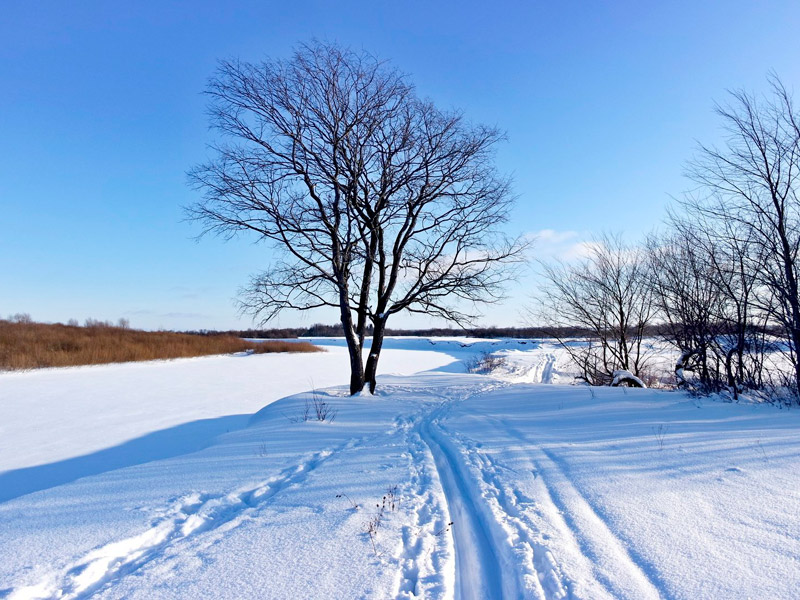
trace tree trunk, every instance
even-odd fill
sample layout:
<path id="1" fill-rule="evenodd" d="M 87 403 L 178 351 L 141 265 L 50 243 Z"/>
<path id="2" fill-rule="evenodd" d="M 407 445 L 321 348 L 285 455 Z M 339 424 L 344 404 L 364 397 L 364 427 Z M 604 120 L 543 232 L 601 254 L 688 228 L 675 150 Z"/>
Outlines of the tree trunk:
<path id="1" fill-rule="evenodd" d="M 725 365 L 727 377 L 728 385 L 733 395 L 733 400 L 738 401 L 738 385 L 736 376 L 733 369 L 733 357 L 737 354 L 741 356 L 741 354 L 738 347 L 734 347 L 729 349 L 726 355 Z"/>
<path id="2" fill-rule="evenodd" d="M 354 348 L 349 346 L 350 362 L 351 375 L 350 384 L 350 394 L 354 395 L 363 390 L 365 382 L 363 365 L 362 361 L 361 348 Z"/>
<path id="3" fill-rule="evenodd" d="M 341 321 L 344 331 L 349 353 L 351 377 L 350 382 L 350 394 L 353 395 L 363 390 L 364 384 L 364 370 L 362 356 L 362 346 L 354 329 L 353 324 L 352 316 L 350 312 L 345 293 L 340 290 L 341 313 Z"/>
<path id="4" fill-rule="evenodd" d="M 378 319 L 374 325 L 371 348 L 369 356 L 367 360 L 364 377 L 365 381 L 369 386 L 370 393 L 374 394 L 376 387 L 376 383 L 377 367 L 385 332 L 385 319 Z"/>
<path id="5" fill-rule="evenodd" d="M 783 209 L 778 199 L 772 198 L 778 214 L 778 230 L 782 253 L 781 259 L 786 281 L 786 288 L 785 293 L 790 310 L 791 327 L 789 332 L 794 351 L 792 356 L 795 379 L 795 393 L 800 396 L 800 289 L 795 272 L 795 262 L 791 244 L 787 233 Z"/>

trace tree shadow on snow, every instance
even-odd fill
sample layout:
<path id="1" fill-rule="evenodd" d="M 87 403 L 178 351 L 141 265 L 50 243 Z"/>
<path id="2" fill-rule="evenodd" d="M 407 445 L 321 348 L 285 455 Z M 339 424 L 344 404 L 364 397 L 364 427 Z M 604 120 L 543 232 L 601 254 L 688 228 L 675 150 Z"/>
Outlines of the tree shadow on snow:
<path id="1" fill-rule="evenodd" d="M 196 452 L 209 446 L 216 437 L 227 432 L 247 427 L 250 414 L 224 416 L 219 418 L 198 420 L 153 432 L 115 446 L 84 455 L 46 464 L 0 472 L 0 503 L 28 494 L 72 482 L 80 478 L 103 473 L 126 467 Z"/>

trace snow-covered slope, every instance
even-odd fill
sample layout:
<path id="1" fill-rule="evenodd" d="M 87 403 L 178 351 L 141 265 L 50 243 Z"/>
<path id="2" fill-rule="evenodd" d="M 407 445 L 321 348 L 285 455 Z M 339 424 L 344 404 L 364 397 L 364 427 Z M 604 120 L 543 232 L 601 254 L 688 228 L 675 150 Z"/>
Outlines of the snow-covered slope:
<path id="1" fill-rule="evenodd" d="M 0 373 L 0 501 L 106 470 L 183 454 L 206 447 L 217 435 L 246 426 L 251 414 L 280 398 L 303 391 L 334 385 L 346 380 L 347 359 L 345 347 L 335 342 L 328 344 L 324 353 L 298 354 L 234 355 L 18 372 Z M 407 374 L 448 364 L 456 359 L 442 353 L 389 348 L 382 357 L 385 372 Z"/>
<path id="2" fill-rule="evenodd" d="M 563 369 L 548 344 L 532 344 L 527 352 L 509 342 L 393 341 L 377 396 L 348 397 L 341 386 L 277 400 L 277 385 L 253 415 L 218 437 L 159 459 L 103 468 L 71 481 L 0 502 L 0 598 L 791 598 L 800 589 L 800 423 L 797 414 L 763 406 L 692 400 L 681 393 L 519 383 L 520 380 L 551 381 Z M 136 381 L 154 394 L 180 390 L 182 407 L 190 413 L 193 398 L 217 416 L 255 412 L 250 396 L 267 387 L 265 373 L 285 378 L 288 394 L 290 357 L 232 357 L 137 365 L 142 371 Z M 50 408 L 48 425 L 57 429 L 61 419 L 72 422 L 68 406 L 48 404 L 37 396 L 49 389 L 55 372 L 22 374 L 0 379 L 0 388 L 14 387 L 18 403 L 28 395 Z M 501 379 L 465 373 L 456 361 L 477 351 L 504 349 L 516 365 Z M 70 399 L 104 393 L 99 383 L 119 378 L 120 367 L 93 367 L 73 383 Z M 333 422 L 301 421 L 307 402 L 328 402 L 337 413 Z M 214 386 L 201 373 L 220 360 L 216 376 L 227 378 L 227 386 Z M 347 378 L 341 353 L 330 376 L 340 382 Z M 26 422 L 5 431 L 31 457 L 19 430 Z M 108 425 L 112 443 L 119 443 L 122 429 Z M 90 413 L 79 418 L 97 427 Z M 80 427 L 64 426 L 62 436 Z"/>

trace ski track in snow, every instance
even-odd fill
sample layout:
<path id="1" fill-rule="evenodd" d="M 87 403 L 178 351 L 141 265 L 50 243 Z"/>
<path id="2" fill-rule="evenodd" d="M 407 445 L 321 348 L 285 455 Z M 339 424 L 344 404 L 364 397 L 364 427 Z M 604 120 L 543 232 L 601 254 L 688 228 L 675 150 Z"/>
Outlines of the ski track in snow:
<path id="1" fill-rule="evenodd" d="M 553 377 L 553 370 L 555 365 L 556 359 L 555 355 L 552 353 L 548 353 L 546 356 L 546 360 L 541 375 L 540 382 L 546 384 L 551 384 Z"/>
<path id="2" fill-rule="evenodd" d="M 441 406 L 419 420 L 416 430 L 432 455 L 453 526 L 453 540 L 456 562 L 455 599 L 534 598 L 558 600 L 581 597 L 574 590 L 566 568 L 558 563 L 526 513 L 535 508 L 536 502 L 519 491 L 503 484 L 500 475 L 505 468 L 480 449 L 481 445 L 447 429 L 446 416 L 452 406 L 492 388 L 485 389 L 445 399 Z M 651 599 L 663 597 L 659 585 L 648 576 L 649 568 L 629 549 L 603 516 L 573 484 L 550 451 L 531 441 L 506 423 L 487 417 L 495 425 L 510 433 L 528 448 L 533 472 L 544 487 L 545 512 L 559 516 L 565 529 L 591 564 L 595 565 L 594 574 L 603 595 L 612 598 Z M 536 377 L 547 381 L 551 377 L 554 359 L 551 354 L 537 369 Z"/>
<path id="3" fill-rule="evenodd" d="M 552 353 L 546 353 L 531 369 L 527 378 L 530 382 L 534 383 L 551 384 L 553 381 L 553 372 L 556 361 L 556 356 Z"/>
<path id="4" fill-rule="evenodd" d="M 37 584 L 16 589 L 8 596 L 9 600 L 75 600 L 89 597 L 110 584 L 138 570 L 162 554 L 167 547 L 225 526 L 230 529 L 244 522 L 252 512 L 265 505 L 284 489 L 300 484 L 332 455 L 358 446 L 366 440 L 353 439 L 337 447 L 315 452 L 296 465 L 285 468 L 278 475 L 257 484 L 227 494 L 215 495 L 193 493 L 184 497 L 168 510 L 169 516 L 160 518 L 147 530 L 134 536 L 107 544 L 90 552 L 57 573 L 49 575 Z"/>
<path id="5" fill-rule="evenodd" d="M 485 503 L 457 447 L 438 423 L 453 405 L 478 395 L 507 385 L 507 383 L 493 382 L 488 384 L 439 396 L 443 399 L 442 405 L 418 419 L 414 431 L 432 459 L 440 489 L 452 524 L 450 540 L 454 547 L 455 567 L 454 597 L 460 600 L 477 599 L 486 600 L 523 597 L 522 590 L 509 553 L 497 539 L 497 524 Z"/>
<path id="6" fill-rule="evenodd" d="M 423 422 L 419 429 L 420 435 L 432 453 L 444 492 L 453 526 L 457 571 L 455 587 L 455 597 L 464 600 L 472 598 L 490 600 L 497 598 L 507 598 L 518 597 L 514 579 L 504 576 L 497 548 L 493 540 L 485 514 L 481 507 L 481 500 L 473 495 L 475 490 L 463 468 L 459 463 L 453 447 L 446 441 L 438 428 L 429 422 Z"/>
<path id="7" fill-rule="evenodd" d="M 411 473 L 410 495 L 417 498 L 413 526 L 403 526 L 402 550 L 399 559 L 401 568 L 396 599 L 421 597 L 430 598 L 487 598 L 504 597 L 497 592 L 502 578 L 498 563 L 484 563 L 494 557 L 494 550 L 474 503 L 464 504 L 459 498 L 471 489 L 455 470 L 455 464 L 448 461 L 439 443 L 433 441 L 430 429 L 432 422 L 452 406 L 479 394 L 507 386 L 507 382 L 492 381 L 461 388 L 450 388 L 443 393 L 433 389 L 426 389 L 423 393 L 440 399 L 440 403 L 404 420 Z M 416 387 L 394 385 L 386 387 L 388 393 L 405 393 L 418 395 L 423 391 Z M 456 573 L 449 573 L 448 555 L 454 555 Z M 481 544 L 476 556 L 473 548 L 477 536 Z"/>
<path id="8" fill-rule="evenodd" d="M 560 510 L 584 552 L 599 569 L 598 578 L 617 598 L 655 599 L 665 597 L 648 575 L 649 568 L 643 565 L 641 559 L 635 560 L 633 552 L 613 530 L 608 520 L 592 504 L 571 481 L 548 450 L 541 447 L 536 449 L 535 460 L 551 501 Z"/>
<path id="9" fill-rule="evenodd" d="M 516 474 L 513 470 L 506 468 L 482 450 L 482 444 L 474 442 L 458 434 L 451 434 L 460 441 L 477 472 L 481 474 L 484 497 L 490 504 L 492 511 L 506 532 L 518 565 L 521 569 L 521 574 L 526 594 L 537 598 L 559 600 L 579 597 L 571 592 L 571 582 L 562 572 L 553 555 L 537 534 L 537 529 L 527 514 L 536 508 L 534 500 L 524 495 L 521 491 L 512 488 L 505 482 L 500 474 L 504 471 Z M 534 470 L 534 478 L 538 474 Z"/>
<path id="10" fill-rule="evenodd" d="M 455 557 L 455 578 L 451 593 L 456 599 L 533 598 L 545 600 L 580 599 L 564 566 L 559 565 L 527 513 L 536 508 L 537 502 L 503 483 L 502 471 L 507 469 L 482 450 L 482 446 L 447 428 L 447 414 L 454 405 L 506 384 L 494 383 L 476 389 L 435 395 L 443 399 L 440 407 L 408 419 L 406 426 L 411 430 L 406 442 L 417 466 L 429 456 L 434 466 L 435 475 L 417 473 L 412 479 L 421 500 L 413 527 L 403 527 L 403 550 L 400 557 L 402 567 L 397 598 L 440 597 L 447 587 L 432 588 L 422 585 L 425 558 L 436 551 L 425 545 L 421 534 L 411 535 L 425 527 L 430 536 L 433 513 L 440 514 L 445 508 L 453 525 L 450 539 Z M 564 526 L 589 561 L 597 565 L 595 575 L 603 596 L 611 598 L 660 598 L 658 590 L 603 519 L 573 485 L 547 452 L 504 424 L 500 425 L 531 449 L 532 472 L 544 485 L 549 514 L 560 515 Z M 536 378 L 549 379 L 553 361 L 546 360 Z M 445 531 L 442 518 L 438 518 L 434 527 L 439 532 Z M 431 491 L 432 487 L 440 489 L 441 501 Z M 411 387 L 403 392 L 419 392 Z"/>

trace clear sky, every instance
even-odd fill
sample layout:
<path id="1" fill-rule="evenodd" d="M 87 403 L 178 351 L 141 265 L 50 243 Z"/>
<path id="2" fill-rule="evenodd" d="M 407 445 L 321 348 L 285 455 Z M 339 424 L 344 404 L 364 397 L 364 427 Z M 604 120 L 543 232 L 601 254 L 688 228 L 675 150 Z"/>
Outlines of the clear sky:
<path id="1" fill-rule="evenodd" d="M 289 55 L 296 44 L 315 37 L 369 50 L 410 74 L 420 93 L 444 107 L 460 107 L 472 121 L 496 124 L 508 132 L 509 140 L 499 151 L 500 168 L 514 175 L 518 203 L 510 231 L 530 234 L 541 232 L 540 254 L 569 254 L 573 245 L 601 230 L 625 231 L 631 239 L 659 224 L 669 198 L 690 187 L 681 172 L 697 141 L 714 141 L 720 134 L 711 107 L 730 88 L 764 89 L 766 72 L 774 69 L 790 88 L 800 88 L 800 3 L 743 0 L 667 2 L 558 1 L 481 2 L 399 1 L 117 2 L 4 0 L 0 16 L 0 316 L 24 311 L 43 321 L 129 318 L 133 326 L 145 328 L 224 328 L 249 326 L 249 318 L 237 318 L 233 302 L 238 287 L 269 261 L 269 249 L 244 238 L 227 243 L 209 238 L 196 243 L 197 226 L 183 221 L 182 207 L 196 198 L 186 184 L 186 170 L 206 158 L 213 135 L 208 129 L 202 90 L 218 59 L 236 57 L 249 61 Z M 536 278 L 530 275 L 513 286 L 511 303 L 488 310 L 483 324 L 514 325 Z M 274 324 L 287 326 L 336 321 L 335 314 L 287 315 Z M 392 325 L 428 324 L 396 318 Z"/>

